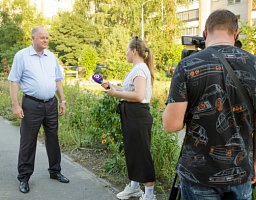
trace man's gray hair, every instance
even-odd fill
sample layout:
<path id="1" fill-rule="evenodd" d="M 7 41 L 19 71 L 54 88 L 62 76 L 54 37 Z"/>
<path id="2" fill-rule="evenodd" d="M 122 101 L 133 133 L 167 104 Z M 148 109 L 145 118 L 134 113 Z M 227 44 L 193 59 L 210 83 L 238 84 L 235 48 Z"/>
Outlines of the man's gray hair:
<path id="1" fill-rule="evenodd" d="M 44 29 L 42 26 L 36 26 L 38 27 L 34 27 L 32 30 L 31 35 L 35 35 L 39 30 Z"/>

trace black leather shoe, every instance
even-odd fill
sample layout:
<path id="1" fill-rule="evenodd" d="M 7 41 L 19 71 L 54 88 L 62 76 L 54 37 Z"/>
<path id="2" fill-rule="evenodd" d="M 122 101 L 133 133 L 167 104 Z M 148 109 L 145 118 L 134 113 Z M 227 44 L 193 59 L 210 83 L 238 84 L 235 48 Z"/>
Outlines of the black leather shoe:
<path id="1" fill-rule="evenodd" d="M 52 179 L 56 179 L 60 182 L 65 183 L 69 183 L 69 179 L 68 179 L 63 175 L 61 173 L 58 173 L 54 174 L 50 174 L 50 178 Z"/>
<path id="2" fill-rule="evenodd" d="M 19 190 L 23 193 L 28 193 L 29 191 L 29 183 L 26 181 L 22 182 L 20 182 L 20 185 Z"/>

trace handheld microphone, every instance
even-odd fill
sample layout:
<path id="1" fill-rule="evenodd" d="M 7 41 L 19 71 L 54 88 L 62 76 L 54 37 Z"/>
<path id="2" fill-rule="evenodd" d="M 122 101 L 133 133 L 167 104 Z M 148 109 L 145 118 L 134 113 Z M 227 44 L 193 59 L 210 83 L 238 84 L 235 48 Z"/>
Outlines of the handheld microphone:
<path id="1" fill-rule="evenodd" d="M 103 77 L 99 74 L 94 74 L 93 76 L 92 74 L 92 79 L 97 83 L 102 84 L 103 80 Z M 110 89 L 109 85 L 106 89 Z"/>

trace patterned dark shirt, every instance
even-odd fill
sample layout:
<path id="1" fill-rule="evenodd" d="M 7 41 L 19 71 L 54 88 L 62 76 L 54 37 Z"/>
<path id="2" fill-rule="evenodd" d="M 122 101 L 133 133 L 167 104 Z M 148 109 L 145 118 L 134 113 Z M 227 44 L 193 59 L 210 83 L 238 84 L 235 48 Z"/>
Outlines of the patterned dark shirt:
<path id="1" fill-rule="evenodd" d="M 254 126 L 250 119 L 250 115 L 248 109 L 234 83 L 219 59 L 205 49 L 181 60 L 176 69 L 173 76 L 167 103 L 174 102 L 188 102 L 188 106 L 185 119 L 186 132 L 181 156 L 177 165 L 177 172 L 181 178 L 196 184 L 205 185 L 213 187 L 223 187 L 234 186 L 245 182 L 251 179 L 253 175 L 253 136 Z M 214 46 L 213 48 L 222 53 L 233 69 L 236 75 L 242 83 L 248 94 L 255 111 L 256 99 L 256 57 L 253 55 L 239 48 L 231 46 Z"/>

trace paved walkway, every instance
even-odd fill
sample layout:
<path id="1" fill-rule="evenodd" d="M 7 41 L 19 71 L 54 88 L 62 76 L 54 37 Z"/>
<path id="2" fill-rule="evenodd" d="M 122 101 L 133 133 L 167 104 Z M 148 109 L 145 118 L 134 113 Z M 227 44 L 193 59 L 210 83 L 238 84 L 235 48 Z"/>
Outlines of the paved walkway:
<path id="1" fill-rule="evenodd" d="M 26 194 L 21 193 L 19 190 L 19 182 L 17 179 L 17 163 L 19 143 L 19 127 L 14 126 L 8 121 L 0 117 L 0 200 L 118 200 L 115 196 L 118 190 L 105 180 L 101 179 L 74 161 L 66 155 L 62 154 L 62 173 L 70 179 L 70 183 L 66 184 L 49 178 L 49 174 L 47 170 L 48 164 L 45 148 L 42 143 L 38 142 L 37 148 L 36 161 L 34 173 L 31 177 L 29 182 L 30 184 L 30 192 Z"/>

